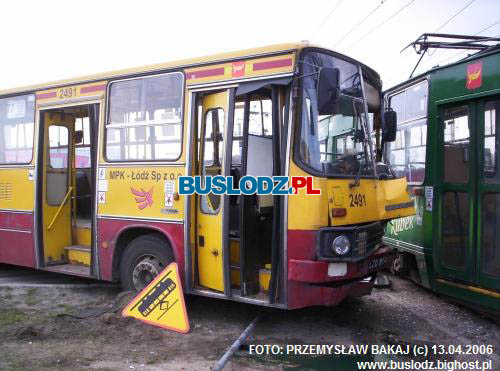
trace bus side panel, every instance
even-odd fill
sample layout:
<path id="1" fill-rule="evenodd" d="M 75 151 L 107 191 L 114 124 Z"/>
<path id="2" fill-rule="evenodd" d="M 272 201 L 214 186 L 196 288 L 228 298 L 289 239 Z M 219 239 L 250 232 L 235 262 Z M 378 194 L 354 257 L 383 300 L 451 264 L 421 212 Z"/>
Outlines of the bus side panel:
<path id="1" fill-rule="evenodd" d="M 33 215 L 34 193 L 33 169 L 24 167 L 22 168 L 6 168 L 0 169 L 0 262 L 29 267 L 36 267 L 36 261 L 34 247 L 34 232 Z"/>
<path id="2" fill-rule="evenodd" d="M 33 239 L 34 232 L 33 229 L 33 214 L 30 212 L 12 212 L 0 211 L 0 262 L 29 267 L 35 267 L 36 261 L 34 250 Z"/>
<path id="3" fill-rule="evenodd" d="M 110 281 L 113 280 L 113 264 L 119 267 L 119 262 L 114 262 L 117 241 L 122 233 L 134 228 L 140 228 L 141 230 L 148 229 L 152 232 L 160 232 L 165 236 L 171 245 L 175 260 L 178 265 L 179 273 L 182 281 L 183 287 L 185 287 L 184 276 L 184 235 L 183 224 L 179 223 L 172 223 L 148 221 L 138 221 L 116 219 L 98 218 L 98 248 L 100 271 L 101 279 Z"/>

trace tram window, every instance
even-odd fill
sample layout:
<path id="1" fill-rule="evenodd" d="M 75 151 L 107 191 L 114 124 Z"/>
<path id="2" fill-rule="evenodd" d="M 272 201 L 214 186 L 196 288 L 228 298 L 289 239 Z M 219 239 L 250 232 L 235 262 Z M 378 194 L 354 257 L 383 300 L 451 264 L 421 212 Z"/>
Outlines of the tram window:
<path id="1" fill-rule="evenodd" d="M 452 191 L 444 193 L 443 201 L 442 232 L 441 258 L 444 265 L 455 268 L 465 268 L 467 254 L 469 235 L 469 203 L 468 194 L 464 192 Z"/>
<path id="2" fill-rule="evenodd" d="M 410 120 L 426 116 L 427 94 L 427 82 L 425 81 L 421 83 L 407 89 L 406 92 L 405 117 L 405 120 Z"/>
<path id="3" fill-rule="evenodd" d="M 395 95 L 390 98 L 390 106 L 397 114 L 398 123 L 399 122 L 404 122 L 405 120 L 405 111 L 404 107 L 405 97 L 405 93 L 404 91 Z"/>
<path id="4" fill-rule="evenodd" d="M 500 120 L 497 114 L 497 109 L 500 109 L 500 100 L 496 100 L 494 101 L 486 102 L 484 112 L 484 171 L 484 179 L 486 183 L 500 183 L 500 171 L 498 168 L 498 149 L 500 145 L 500 136 L 497 130 L 500 124 Z"/>
<path id="5" fill-rule="evenodd" d="M 182 104 L 183 78 L 181 73 L 170 73 L 123 81 L 112 82 L 110 89 L 109 113 L 106 134 L 106 158 L 112 161 L 175 160 L 181 155 L 182 124 Z"/>
<path id="6" fill-rule="evenodd" d="M 468 112 L 468 105 L 453 107 L 444 109 L 444 121 L 442 126 L 444 133 L 444 180 L 447 182 L 462 183 L 467 183 L 469 178 L 469 144 L 470 138 Z"/>
<path id="7" fill-rule="evenodd" d="M 0 99 L 0 163 L 7 164 L 19 164 L 28 163 L 32 160 L 33 144 L 34 123 L 35 103 L 35 95 L 24 95 L 8 98 Z"/>
<path id="8" fill-rule="evenodd" d="M 400 92 L 390 97 L 389 102 L 390 107 L 397 113 L 398 125 L 398 129 L 395 142 L 386 144 L 386 158 L 393 168 L 398 177 L 406 177 L 408 182 L 412 184 L 422 184 L 425 176 L 426 150 L 427 124 L 426 116 L 427 112 L 427 98 L 428 86 L 427 81 L 423 81 Z"/>
<path id="9" fill-rule="evenodd" d="M 482 228 L 481 235 L 482 243 L 481 247 L 482 265 L 482 269 L 484 273 L 497 277 L 500 277 L 500 194 L 486 194 L 483 196 L 482 209 Z"/>

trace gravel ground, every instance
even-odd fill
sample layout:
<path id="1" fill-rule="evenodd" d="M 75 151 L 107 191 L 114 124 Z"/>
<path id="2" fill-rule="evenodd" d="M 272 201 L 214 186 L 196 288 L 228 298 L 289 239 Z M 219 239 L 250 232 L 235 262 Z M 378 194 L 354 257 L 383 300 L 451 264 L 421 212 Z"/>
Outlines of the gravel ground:
<path id="1" fill-rule="evenodd" d="M 493 355 L 472 356 L 440 355 L 431 358 L 445 360 L 482 360 L 491 359 L 499 366 L 500 333 L 497 321 L 455 304 L 403 279 L 391 276 L 392 288 L 375 290 L 371 296 L 348 299 L 334 308 L 318 307 L 292 311 L 263 308 L 252 305 L 192 296 L 185 298 L 192 331 L 185 335 L 153 327 L 112 312 L 85 319 L 78 319 L 71 316 L 89 308 L 122 306 L 131 298 L 121 294 L 117 286 L 103 284 L 85 287 L 90 281 L 69 280 L 67 286 L 36 286 L 37 279 L 48 282 L 44 272 L 29 271 L 30 280 L 23 279 L 24 287 L 2 287 L 2 277 L 15 276 L 20 270 L 0 264 L 0 369 L 15 370 L 24 369 L 47 370 L 110 370 L 211 369 L 238 336 L 258 314 L 262 318 L 243 347 L 231 358 L 225 370 L 290 368 L 355 370 L 356 356 L 264 355 L 249 354 L 250 347 L 259 344 L 275 344 L 279 346 L 309 344 L 428 345 L 446 345 L 491 344 L 495 350 Z M 393 357 L 367 355 L 360 359 L 410 359 L 404 356 Z"/>

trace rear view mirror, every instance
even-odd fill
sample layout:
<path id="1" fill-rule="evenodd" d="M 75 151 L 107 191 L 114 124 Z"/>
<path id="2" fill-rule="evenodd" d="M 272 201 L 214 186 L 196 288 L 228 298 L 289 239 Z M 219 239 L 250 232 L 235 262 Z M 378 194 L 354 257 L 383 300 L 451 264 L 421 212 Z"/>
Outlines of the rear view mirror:
<path id="1" fill-rule="evenodd" d="M 397 113 L 389 107 L 384 113 L 383 119 L 382 132 L 382 138 L 384 142 L 394 142 L 396 138 L 397 124 Z"/>
<path id="2" fill-rule="evenodd" d="M 318 78 L 318 85 L 317 89 L 318 95 L 318 107 L 319 115 L 335 115 L 335 104 L 337 99 L 339 95 L 340 88 L 339 84 L 340 78 L 340 70 L 337 68 L 321 68 Z"/>

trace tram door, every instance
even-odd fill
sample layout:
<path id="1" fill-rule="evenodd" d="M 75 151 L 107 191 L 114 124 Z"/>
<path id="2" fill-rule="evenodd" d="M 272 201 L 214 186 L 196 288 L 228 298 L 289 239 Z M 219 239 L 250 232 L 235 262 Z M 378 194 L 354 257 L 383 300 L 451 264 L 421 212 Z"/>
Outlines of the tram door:
<path id="1" fill-rule="evenodd" d="M 475 101 L 441 107 L 440 114 L 441 184 L 436 190 L 438 194 L 435 200 L 440 208 L 440 222 L 441 230 L 437 251 L 437 273 L 444 277 L 497 290 L 500 288 L 500 120 L 500 97 Z"/>

